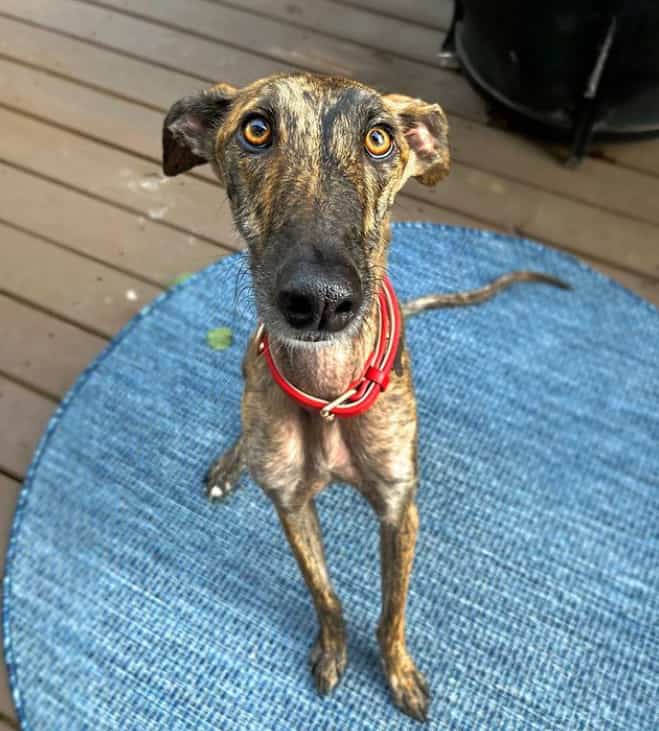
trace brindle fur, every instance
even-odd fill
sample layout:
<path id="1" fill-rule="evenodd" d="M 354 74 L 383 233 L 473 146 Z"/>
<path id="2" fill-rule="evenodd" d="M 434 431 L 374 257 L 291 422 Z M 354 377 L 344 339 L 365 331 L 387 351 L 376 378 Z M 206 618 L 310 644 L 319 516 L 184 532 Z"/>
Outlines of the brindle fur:
<path id="1" fill-rule="evenodd" d="M 327 399 L 336 398 L 358 374 L 374 343 L 376 295 L 386 269 L 389 238 L 389 212 L 397 192 L 411 175 L 432 186 L 449 172 L 446 118 L 439 106 L 397 95 L 386 96 L 353 81 L 304 74 L 272 76 L 240 90 L 224 84 L 174 104 L 164 123 L 164 172 L 173 175 L 208 161 L 226 188 L 237 227 L 247 243 L 257 309 L 268 330 L 271 346 L 282 372 L 301 389 Z M 316 608 L 320 629 L 310 657 L 316 689 L 325 694 L 337 684 L 346 666 L 346 635 L 341 606 L 327 572 L 314 497 L 332 481 L 350 482 L 370 502 L 380 521 L 382 608 L 377 632 L 385 675 L 396 706 L 417 719 L 426 720 L 429 701 L 428 684 L 406 648 L 405 607 L 419 521 L 415 498 L 418 480 L 416 404 L 408 354 L 403 343 L 389 386 L 366 414 L 329 423 L 291 400 L 274 382 L 253 340 L 245 355 L 241 437 L 209 472 L 208 495 L 213 498 L 228 494 L 245 468 L 272 500 Z M 363 287 L 363 307 L 346 329 L 321 339 L 292 330 L 273 302 L 273 280 L 282 260 L 311 245 L 319 257 L 339 252 L 355 265 Z M 236 140 L 243 120 L 255 111 L 267 114 L 273 121 L 274 142 L 265 153 L 249 154 Z M 395 153 L 387 160 L 373 161 L 365 153 L 362 139 L 373 123 L 387 124 L 395 139 Z"/>

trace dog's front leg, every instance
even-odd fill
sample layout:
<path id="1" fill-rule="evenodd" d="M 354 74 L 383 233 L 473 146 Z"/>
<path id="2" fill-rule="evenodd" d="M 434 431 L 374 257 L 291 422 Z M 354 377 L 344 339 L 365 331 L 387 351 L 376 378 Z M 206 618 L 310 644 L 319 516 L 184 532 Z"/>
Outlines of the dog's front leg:
<path id="1" fill-rule="evenodd" d="M 429 689 L 426 679 L 417 668 L 406 647 L 405 632 L 405 609 L 419 521 L 416 505 L 412 500 L 394 525 L 382 521 L 380 533 L 382 592 L 382 611 L 377 633 L 380 646 L 383 665 L 395 704 L 406 713 L 419 720 L 426 721 L 429 702 Z"/>
<path id="2" fill-rule="evenodd" d="M 319 522 L 313 500 L 308 500 L 303 507 L 290 511 L 277 507 L 278 512 L 283 528 L 314 602 L 320 626 L 319 635 L 310 655 L 313 676 L 318 693 L 326 694 L 338 683 L 347 663 L 346 634 L 341 605 L 332 587 L 326 566 Z"/>
<path id="3" fill-rule="evenodd" d="M 220 458 L 210 469 L 206 479 L 206 494 L 210 500 L 220 500 L 226 498 L 234 489 L 244 468 L 242 435 Z"/>

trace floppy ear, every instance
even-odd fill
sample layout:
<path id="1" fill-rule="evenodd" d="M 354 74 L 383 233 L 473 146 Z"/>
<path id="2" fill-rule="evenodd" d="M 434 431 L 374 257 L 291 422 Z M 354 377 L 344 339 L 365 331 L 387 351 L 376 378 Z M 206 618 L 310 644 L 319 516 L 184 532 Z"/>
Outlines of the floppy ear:
<path id="1" fill-rule="evenodd" d="M 410 153 L 405 177 L 416 177 L 422 184 L 433 186 L 448 174 L 450 167 L 450 153 L 448 141 L 448 123 L 445 115 L 439 104 L 429 104 L 421 100 L 401 95 L 388 95 L 384 97 L 391 110 L 400 120 Z"/>
<path id="2" fill-rule="evenodd" d="M 236 88 L 228 84 L 219 84 L 195 96 L 185 97 L 174 104 L 170 109 L 164 121 L 162 138 L 163 146 L 163 170 L 166 176 L 174 176 L 187 171 L 194 167 L 208 162 L 213 158 L 216 133 L 229 107 L 237 92 Z"/>

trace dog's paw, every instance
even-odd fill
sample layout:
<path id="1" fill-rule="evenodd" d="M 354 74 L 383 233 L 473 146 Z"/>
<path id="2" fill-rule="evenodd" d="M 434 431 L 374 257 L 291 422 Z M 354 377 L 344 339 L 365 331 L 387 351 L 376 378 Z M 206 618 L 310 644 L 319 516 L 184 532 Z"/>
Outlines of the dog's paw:
<path id="1" fill-rule="evenodd" d="M 424 675 L 419 671 L 411 658 L 407 655 L 398 662 L 389 663 L 389 667 L 384 666 L 388 682 L 395 705 L 406 714 L 419 721 L 424 722 L 428 720 L 428 712 L 430 701 L 429 685 Z"/>
<path id="2" fill-rule="evenodd" d="M 243 467 L 240 452 L 240 443 L 237 443 L 234 447 L 224 454 L 210 470 L 207 477 L 205 492 L 210 501 L 218 501 L 226 499 L 236 487 L 240 477 Z"/>
<path id="3" fill-rule="evenodd" d="M 312 649 L 310 655 L 311 669 L 317 691 L 322 695 L 328 694 L 339 682 L 347 664 L 347 648 L 344 640 L 334 642 L 328 647 L 323 647 L 319 638 Z"/>
<path id="4" fill-rule="evenodd" d="M 214 502 L 223 500 L 227 498 L 235 488 L 236 484 L 227 480 L 217 479 L 210 480 L 210 477 L 206 485 L 206 494 L 209 500 Z"/>

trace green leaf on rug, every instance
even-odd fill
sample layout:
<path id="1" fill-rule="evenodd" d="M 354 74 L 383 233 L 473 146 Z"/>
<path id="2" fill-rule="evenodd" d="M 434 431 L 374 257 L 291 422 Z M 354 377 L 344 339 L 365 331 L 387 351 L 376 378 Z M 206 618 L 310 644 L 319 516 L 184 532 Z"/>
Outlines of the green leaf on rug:
<path id="1" fill-rule="evenodd" d="M 168 284 L 169 288 L 173 287 L 186 281 L 191 278 L 193 274 L 189 272 L 185 272 L 178 275 L 171 280 Z"/>
<path id="2" fill-rule="evenodd" d="M 233 339 L 232 330 L 226 326 L 208 331 L 207 338 L 208 345 L 214 350 L 224 350 L 231 346 Z"/>

